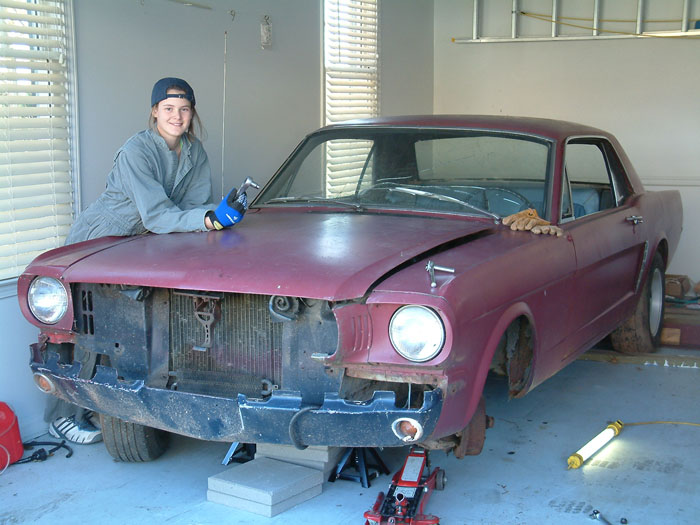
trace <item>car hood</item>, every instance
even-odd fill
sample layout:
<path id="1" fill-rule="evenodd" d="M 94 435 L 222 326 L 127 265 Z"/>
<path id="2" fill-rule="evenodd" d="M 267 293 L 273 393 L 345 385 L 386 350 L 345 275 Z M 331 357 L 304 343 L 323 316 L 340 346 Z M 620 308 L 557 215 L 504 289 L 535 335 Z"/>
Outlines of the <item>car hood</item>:
<path id="1" fill-rule="evenodd" d="M 297 296 L 339 301 L 361 297 L 376 283 L 393 270 L 419 256 L 462 241 L 494 226 L 490 220 L 378 213 L 286 210 L 263 209 L 249 212 L 243 222 L 231 229 L 198 233 L 149 234 L 128 238 L 116 237 L 100 239 L 61 248 L 37 258 L 26 273 L 60 275 L 65 281 L 134 285 L 184 289 Z"/>

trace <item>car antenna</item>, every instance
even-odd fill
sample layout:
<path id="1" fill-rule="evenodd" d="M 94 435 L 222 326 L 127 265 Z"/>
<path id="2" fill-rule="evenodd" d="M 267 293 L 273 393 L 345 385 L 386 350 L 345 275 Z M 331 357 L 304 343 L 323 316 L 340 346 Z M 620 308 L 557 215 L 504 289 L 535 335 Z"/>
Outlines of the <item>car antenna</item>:
<path id="1" fill-rule="evenodd" d="M 225 133 L 226 111 L 226 87 L 227 53 L 227 31 L 224 31 L 224 43 L 223 66 L 223 75 L 222 98 L 222 119 L 221 152 L 221 198 L 223 198 L 224 193 L 224 166 L 225 144 Z M 231 10 L 232 22 L 235 18 L 235 11 Z"/>

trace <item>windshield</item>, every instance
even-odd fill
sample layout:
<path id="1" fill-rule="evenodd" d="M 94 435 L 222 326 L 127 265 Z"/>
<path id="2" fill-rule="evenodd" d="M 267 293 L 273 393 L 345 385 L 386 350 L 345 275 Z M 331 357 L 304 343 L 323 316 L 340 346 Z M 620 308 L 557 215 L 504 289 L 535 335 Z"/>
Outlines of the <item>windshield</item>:
<path id="1" fill-rule="evenodd" d="M 491 132 L 354 128 L 322 132 L 310 137 L 288 161 L 255 201 L 255 205 L 283 206 L 320 203 L 362 210 L 391 209 L 454 213 L 495 217 L 503 217 L 527 208 L 535 208 L 541 217 L 546 217 L 548 192 L 547 188 L 551 148 L 549 142 L 526 136 Z"/>

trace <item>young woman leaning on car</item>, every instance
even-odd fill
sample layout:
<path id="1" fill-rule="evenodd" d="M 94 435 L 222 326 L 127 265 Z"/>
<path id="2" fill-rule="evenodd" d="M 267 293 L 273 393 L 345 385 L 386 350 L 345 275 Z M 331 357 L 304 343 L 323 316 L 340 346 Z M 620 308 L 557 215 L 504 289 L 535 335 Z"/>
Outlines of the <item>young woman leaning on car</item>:
<path id="1" fill-rule="evenodd" d="M 76 219 L 69 232 L 66 245 L 106 236 L 131 236 L 148 232 L 161 233 L 203 231 L 230 227 L 241 220 L 247 208 L 247 198 L 245 192 L 238 196 L 234 187 L 218 206 L 213 205 L 210 167 L 207 155 L 195 132 L 195 122 L 200 131 L 202 127 L 195 108 L 195 96 L 192 88 L 184 79 L 169 77 L 157 80 L 152 90 L 149 128 L 135 134 L 116 152 L 112 169 L 108 176 L 105 191 Z M 51 436 L 81 444 L 95 443 L 102 439 L 98 418 L 91 412 L 49 395 L 45 416 Z M 96 358 L 92 356 L 81 369 L 81 377 L 92 377 Z"/>

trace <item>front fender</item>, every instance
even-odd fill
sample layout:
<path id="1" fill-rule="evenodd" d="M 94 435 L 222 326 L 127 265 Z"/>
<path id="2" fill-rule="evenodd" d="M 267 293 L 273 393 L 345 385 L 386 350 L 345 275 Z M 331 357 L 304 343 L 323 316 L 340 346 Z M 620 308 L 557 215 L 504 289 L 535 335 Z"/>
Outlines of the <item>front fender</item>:
<path id="1" fill-rule="evenodd" d="M 533 372 L 538 338 L 536 334 L 534 319 L 531 309 L 525 302 L 518 302 L 470 324 L 471 328 L 477 332 L 488 329 L 488 335 L 480 347 L 471 347 L 470 352 L 479 352 L 478 358 L 470 362 L 465 360 L 458 368 L 449 371 L 443 411 L 436 433 L 442 436 L 460 431 L 468 424 L 476 412 L 481 397 L 492 360 L 502 336 L 514 321 L 522 317 L 527 319 L 532 329 L 533 353 L 528 368 L 528 374 L 518 395 L 523 395 L 531 388 L 534 376 Z"/>
<path id="2" fill-rule="evenodd" d="M 508 327 L 520 317 L 525 317 L 530 325 L 532 334 L 531 362 L 529 363 L 527 376 L 518 392 L 517 398 L 528 392 L 532 384 L 534 375 L 533 370 L 537 360 L 538 346 L 537 328 L 531 308 L 524 302 L 518 302 L 509 306 L 499 314 L 498 318 L 494 323 L 477 368 L 474 380 L 476 389 L 482 392 L 494 356 L 502 337 L 506 334 Z M 470 400 L 470 414 L 475 410 L 479 400 L 475 398 Z"/>

